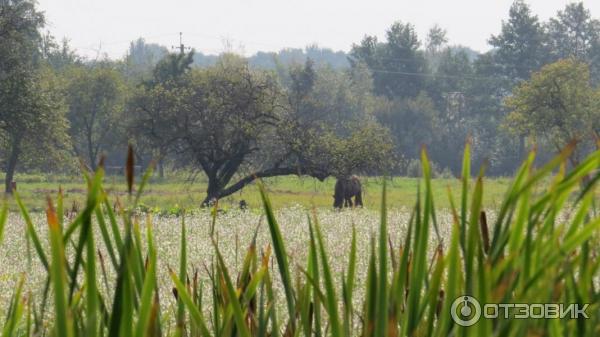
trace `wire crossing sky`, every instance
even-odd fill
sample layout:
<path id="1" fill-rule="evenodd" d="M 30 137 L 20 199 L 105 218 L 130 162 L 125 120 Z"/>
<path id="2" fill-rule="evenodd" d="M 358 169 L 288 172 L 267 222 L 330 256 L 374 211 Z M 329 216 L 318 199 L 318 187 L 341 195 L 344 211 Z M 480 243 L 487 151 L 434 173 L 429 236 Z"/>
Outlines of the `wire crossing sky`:
<path id="1" fill-rule="evenodd" d="M 258 51 L 275 51 L 288 47 L 302 48 L 310 44 L 347 51 L 367 34 L 384 38 L 385 30 L 396 20 L 413 23 L 423 41 L 429 28 L 436 23 L 447 30 L 450 43 L 464 45 L 479 51 L 489 50 L 487 42 L 491 34 L 497 34 L 501 27 L 501 21 L 506 19 L 512 0 L 397 0 L 393 1 L 373 0 L 364 1 L 345 0 L 179 0 L 38 0 L 40 9 L 45 10 L 49 31 L 59 39 L 67 37 L 78 52 L 89 57 L 105 54 L 112 58 L 118 58 L 125 54 L 130 41 L 142 36 L 148 42 L 154 42 L 170 47 L 179 45 L 179 32 L 183 32 L 184 43 L 206 54 L 217 54 L 228 49 L 248 56 Z M 571 0 L 529 0 L 532 11 L 544 21 L 553 16 Z M 582 1 L 596 19 L 600 16 L 600 0 Z"/>

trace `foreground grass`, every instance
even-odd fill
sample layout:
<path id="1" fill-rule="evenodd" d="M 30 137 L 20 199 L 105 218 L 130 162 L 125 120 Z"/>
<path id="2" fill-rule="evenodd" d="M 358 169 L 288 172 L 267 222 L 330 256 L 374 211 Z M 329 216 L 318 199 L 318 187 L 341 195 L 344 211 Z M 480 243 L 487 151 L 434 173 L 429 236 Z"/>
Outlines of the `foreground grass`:
<path id="1" fill-rule="evenodd" d="M 25 288 L 31 290 L 34 298 L 41 299 L 47 276 L 43 265 L 36 256 L 34 247 L 30 248 L 28 259 L 25 231 L 26 224 L 20 214 L 10 213 L 4 231 L 4 240 L 0 247 L 0 308 L 5 308 L 10 301 L 14 287 L 22 273 L 26 273 Z M 329 257 L 333 274 L 341 275 L 347 265 L 352 238 L 351 231 L 355 228 L 357 237 L 370 238 L 379 231 L 379 211 L 366 209 L 338 212 L 327 209 L 319 209 L 317 213 L 323 236 L 331 250 Z M 269 229 L 265 222 L 264 213 L 251 211 L 231 211 L 217 216 L 215 224 L 215 232 L 223 257 L 230 268 L 237 271 L 242 264 L 247 249 L 256 234 L 256 248 L 265 249 L 271 241 Z M 167 316 L 176 309 L 176 302 L 171 293 L 173 285 L 168 272 L 169 266 L 173 268 L 179 265 L 182 217 L 153 215 L 150 218 L 157 257 L 157 285 L 161 294 L 161 309 Z M 192 275 L 198 270 L 198 281 L 208 285 L 210 278 L 205 271 L 204 264 L 210 263 L 214 256 L 210 232 L 212 220 L 211 212 L 207 210 L 185 215 L 188 271 Z M 290 265 L 295 267 L 304 265 L 309 251 L 306 242 L 310 241 L 310 236 L 306 209 L 298 207 L 276 209 L 275 214 L 289 253 Z M 388 229 L 392 242 L 399 242 L 406 234 L 410 214 L 408 209 L 390 210 L 388 215 L 389 223 Z M 369 260 L 370 240 L 364 239 L 356 242 L 356 284 L 364 285 Z M 48 231 L 45 214 L 32 213 L 31 218 L 44 250 L 49 250 Z M 103 275 L 99 274 L 99 291 L 109 297 L 113 295 L 112 280 L 117 276 L 111 265 L 106 265 L 108 287 Z M 450 212 L 441 212 L 438 216 L 443 237 L 450 237 L 452 218 Z M 95 247 L 104 258 L 109 256 L 106 246 L 100 239 Z M 281 283 L 273 282 L 273 288 L 281 302 L 283 293 Z M 140 232 L 145 233 L 147 229 L 145 215 L 140 214 Z M 94 237 L 101 238 L 102 234 L 98 226 L 93 226 Z M 209 288 L 205 287 L 203 293 L 205 299 L 211 299 Z M 147 248 L 147 238 L 142 234 L 140 242 Z M 67 251 L 68 258 L 73 258 L 72 251 Z M 357 286 L 357 292 L 363 291 L 363 286 Z M 435 247 L 436 241 L 433 237 L 431 246 Z M 357 295 L 355 305 L 360 306 Z"/>
<path id="2" fill-rule="evenodd" d="M 193 251 L 188 242 L 189 223 L 181 220 L 179 241 L 166 244 L 178 250 L 178 261 L 163 261 L 151 217 L 142 225 L 134 207 L 113 212 L 102 184 L 102 171 L 88 178 L 87 204 L 72 222 L 62 218 L 64 201 L 59 193 L 56 203 L 49 199 L 46 211 L 47 230 L 40 232 L 21 203 L 28 245 L 43 269 L 41 276 L 45 285 L 41 296 L 27 288 L 23 277 L 17 281 L 9 305 L 5 307 L 4 337 L 38 334 L 60 336 L 355 336 L 438 336 L 453 335 L 476 336 L 567 335 L 596 336 L 600 330 L 600 295 L 597 285 L 600 263 L 596 257 L 600 219 L 594 210 L 596 184 L 600 179 L 600 150 L 569 172 L 565 172 L 565 161 L 573 149 L 569 147 L 544 167 L 533 168 L 533 153 L 517 173 L 499 206 L 491 212 L 483 206 L 484 184 L 481 176 L 472 184 L 464 178 L 457 200 L 449 193 L 451 219 L 442 222 L 436 207 L 439 196 L 434 194 L 426 154 L 422 154 L 424 183 L 409 216 L 403 219 L 405 231 L 397 236 L 391 235 L 385 184 L 377 232 L 371 235 L 352 230 L 330 234 L 349 238 L 347 259 L 337 258 L 344 248 L 334 246 L 317 214 L 307 214 L 304 249 L 307 253 L 298 259 L 280 224 L 264 187 L 260 189 L 269 241 L 267 246 L 258 240 L 258 234 L 247 244 L 243 255 L 235 239 L 236 264 L 231 262 L 231 240 L 222 240 L 216 211 L 202 229 L 207 232 L 204 247 L 212 250 L 212 258 L 190 268 Z M 506 319 L 502 316 L 492 319 L 482 319 L 470 327 L 459 326 L 451 320 L 452 301 L 464 295 L 474 296 L 482 303 L 569 303 L 587 304 L 588 319 Z M 173 292 L 161 291 L 160 275 L 165 272 L 165 263 Z M 465 150 L 463 176 L 470 177 L 469 147 Z M 136 195 L 131 196 L 131 205 L 135 206 L 147 179 L 143 179 Z M 4 227 L 7 211 L 6 207 L 0 213 L 0 224 Z M 131 168 L 127 180 L 130 193 L 134 184 Z M 173 309 L 168 310 L 170 296 L 174 296 Z M 47 244 L 40 238 L 42 234 L 48 238 Z"/>
<path id="3" fill-rule="evenodd" d="M 177 213 L 184 209 L 189 210 L 197 209 L 205 196 L 206 182 L 200 176 L 191 182 L 188 175 L 181 173 L 175 173 L 163 179 L 152 178 L 139 203 L 145 208 L 164 213 Z M 333 203 L 333 195 L 335 179 L 331 178 L 321 182 L 313 178 L 290 176 L 265 179 L 263 182 L 271 197 L 274 208 L 279 209 L 299 205 L 305 207 L 331 208 Z M 46 195 L 56 195 L 60 186 L 62 188 L 65 205 L 69 208 L 75 203 L 80 207 L 84 204 L 87 193 L 85 182 L 81 176 L 58 176 L 23 174 L 16 177 L 19 193 L 24 203 L 30 211 L 41 212 L 45 210 L 46 206 L 44 199 Z M 423 183 L 417 178 L 395 177 L 387 181 L 388 195 L 388 205 L 392 208 L 412 208 L 417 195 L 417 186 Z M 486 194 L 483 201 L 485 206 L 498 207 L 510 182 L 509 178 L 486 178 Z M 245 199 L 251 208 L 262 208 L 262 202 L 255 184 L 221 201 L 221 207 L 228 209 L 238 208 L 239 200 Z M 375 177 L 363 177 L 364 201 L 367 208 L 378 209 L 381 204 L 381 192 L 383 179 Z M 114 197 L 120 196 L 123 203 L 127 202 L 127 190 L 123 176 L 106 176 L 103 182 L 104 189 Z M 434 195 L 445 195 L 449 185 L 457 198 L 461 183 L 459 179 L 432 179 L 432 187 Z M 444 197 L 437 200 L 437 207 L 450 208 L 449 199 Z M 13 211 L 18 210 L 17 204 L 9 197 L 9 208 Z"/>

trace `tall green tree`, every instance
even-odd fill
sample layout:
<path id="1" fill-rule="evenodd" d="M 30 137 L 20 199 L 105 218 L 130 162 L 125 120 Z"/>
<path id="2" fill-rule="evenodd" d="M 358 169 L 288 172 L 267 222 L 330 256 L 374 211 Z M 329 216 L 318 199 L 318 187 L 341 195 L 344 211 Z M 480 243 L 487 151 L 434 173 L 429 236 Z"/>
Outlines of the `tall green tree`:
<path id="1" fill-rule="evenodd" d="M 354 66 L 360 63 L 366 64 L 373 74 L 374 89 L 377 94 L 392 98 L 396 97 L 403 98 L 414 97 L 424 88 L 425 80 L 423 76 L 427 70 L 426 60 L 414 26 L 409 23 L 395 22 L 386 32 L 386 42 L 380 44 L 376 37 L 367 36 L 357 45 L 353 45 L 350 57 L 351 64 Z"/>
<path id="2" fill-rule="evenodd" d="M 471 111 L 469 120 L 471 125 L 476 125 L 472 132 L 474 154 L 485 153 L 491 164 L 491 172 L 510 174 L 515 169 L 514 164 L 520 162 L 526 153 L 524 135 L 515 139 L 513 135 L 509 137 L 499 127 L 507 112 L 502 103 L 514 86 L 521 82 L 529 79 L 532 73 L 540 69 L 542 65 L 549 61 L 549 57 L 547 37 L 544 27 L 537 16 L 533 14 L 529 5 L 523 1 L 517 0 L 510 7 L 508 19 L 502 22 L 500 34 L 492 35 L 488 42 L 494 49 L 478 59 L 475 63 L 476 80 L 474 80 L 468 93 L 469 101 L 467 108 Z"/>
<path id="3" fill-rule="evenodd" d="M 585 8 L 582 2 L 567 4 L 565 8 L 557 13 L 556 18 L 551 18 L 547 26 L 548 33 L 550 38 L 551 53 L 555 60 L 566 58 L 573 57 L 590 64 L 590 68 L 592 75 L 592 79 L 596 82 L 600 81 L 600 57 L 598 53 L 600 50 L 600 20 L 594 19 L 589 10 Z"/>
<path id="4" fill-rule="evenodd" d="M 204 203 L 213 198 L 218 198 L 250 154 L 256 151 L 261 138 L 266 136 L 266 130 L 273 125 L 277 114 L 277 87 L 275 79 L 266 73 L 250 70 L 245 60 L 233 55 L 224 55 L 215 66 L 192 70 L 175 79 L 170 76 L 154 85 L 146 87 L 134 99 L 133 114 L 137 115 L 137 126 L 146 129 L 146 136 L 156 147 L 178 153 L 179 159 L 204 172 L 208 179 L 207 197 Z M 173 60 L 155 68 L 155 74 L 173 74 L 162 70 L 176 68 L 178 58 L 174 56 Z"/>
<path id="5" fill-rule="evenodd" d="M 377 103 L 375 113 L 379 122 L 388 127 L 396 145 L 397 154 L 409 159 L 418 159 L 422 144 L 434 149 L 441 135 L 440 130 L 441 115 L 434 102 L 424 91 L 415 98 L 389 100 L 380 98 Z"/>
<path id="6" fill-rule="evenodd" d="M 470 82 L 466 91 L 466 114 L 468 123 L 467 127 L 472 139 L 474 163 L 482 163 L 485 159 L 490 165 L 488 172 L 498 175 L 511 175 L 523 159 L 525 145 L 524 138 L 508 134 L 500 127 L 508 112 L 503 103 L 512 88 L 511 84 L 513 80 L 506 76 L 499 76 L 502 66 L 498 64 L 493 53 L 489 52 L 480 56 L 473 63 L 473 78 Z"/>
<path id="7" fill-rule="evenodd" d="M 147 43 L 143 38 L 139 38 L 136 40 L 131 42 L 128 52 L 124 59 L 123 65 L 124 67 L 123 72 L 127 78 L 136 81 L 145 80 L 151 77 L 153 69 L 161 60 L 169 54 L 167 47 L 152 43 Z"/>
<path id="8" fill-rule="evenodd" d="M 546 142 L 559 151 L 570 141 L 577 140 L 583 143 L 571 158 L 572 163 L 576 165 L 587 144 L 594 141 L 594 137 L 600 130 L 600 113 L 597 101 L 598 94 L 590 83 L 589 65 L 575 59 L 565 59 L 545 66 L 529 80 L 516 87 L 505 103 L 511 112 L 507 119 L 506 124 L 513 132 L 530 136 L 535 140 Z"/>
<path id="9" fill-rule="evenodd" d="M 442 50 L 444 46 L 448 43 L 447 31 L 436 24 L 437 25 L 432 26 L 428 32 L 427 38 L 426 51 L 433 54 L 438 52 Z"/>
<path id="10" fill-rule="evenodd" d="M 458 157 L 452 154 L 459 152 L 464 146 L 465 141 L 469 135 L 472 137 L 478 134 L 477 130 L 482 126 L 476 123 L 478 111 L 469 109 L 472 103 L 472 96 L 470 91 L 472 83 L 477 80 L 474 73 L 473 65 L 468 55 L 464 50 L 451 48 L 447 48 L 439 53 L 438 65 L 429 85 L 429 94 L 435 105 L 435 109 L 439 111 L 433 132 L 436 136 L 435 141 L 428 149 L 438 165 L 449 168 L 455 172 L 459 172 L 461 165 Z"/>
<path id="11" fill-rule="evenodd" d="M 56 71 L 66 71 L 71 66 L 83 64 L 83 60 L 69 44 L 69 40 L 65 38 L 60 43 L 56 41 L 54 37 L 48 33 L 43 35 L 42 45 L 41 47 L 44 61 Z"/>
<path id="12" fill-rule="evenodd" d="M 558 12 L 556 18 L 551 18 L 548 24 L 549 33 L 551 40 L 553 53 L 559 58 L 574 57 L 584 60 L 588 58 L 593 47 L 597 44 L 600 37 L 600 22 L 596 19 L 592 18 L 590 11 L 584 7 L 583 2 L 567 4 L 564 9 Z"/>
<path id="13" fill-rule="evenodd" d="M 128 102 L 127 107 L 127 128 L 131 135 L 130 141 L 135 142 L 138 156 L 151 158 L 158 160 L 158 170 L 160 177 L 164 177 L 164 164 L 174 141 L 179 138 L 174 130 L 175 125 L 168 124 L 178 107 L 179 92 L 186 75 L 191 69 L 194 58 L 194 50 L 186 54 L 176 53 L 167 55 L 160 60 L 150 72 L 153 75 L 134 90 L 136 92 Z"/>
<path id="14" fill-rule="evenodd" d="M 195 51 L 193 50 L 188 53 L 172 53 L 167 55 L 158 62 L 152 71 L 152 79 L 145 85 L 149 86 L 166 83 L 170 81 L 175 81 L 182 77 L 185 73 L 189 71 L 194 61 L 194 57 Z"/>
<path id="15" fill-rule="evenodd" d="M 320 179 L 330 176 L 340 177 L 358 173 L 388 173 L 394 166 L 392 154 L 394 147 L 389 129 L 380 125 L 376 119 L 375 113 L 377 109 L 378 99 L 371 94 L 372 80 L 364 68 L 359 67 L 347 72 L 341 72 L 328 67 L 315 68 L 310 60 L 303 65 L 290 68 L 291 81 L 284 92 L 287 100 L 286 111 L 279 120 L 275 133 L 277 148 L 272 153 L 276 154 L 271 162 L 275 166 L 288 168 L 293 172 L 299 172 Z"/>
<path id="16" fill-rule="evenodd" d="M 36 9 L 33 1 L 22 0 L 0 1 L 0 143 L 4 148 L 2 152 L 7 155 L 0 156 L 3 161 L 5 176 L 5 193 L 12 193 L 11 184 L 19 162 L 22 158 L 24 149 L 37 150 L 51 154 L 50 150 L 65 141 L 66 122 L 61 107 L 61 99 L 56 90 L 59 85 L 55 81 L 52 73 L 43 67 L 43 54 L 39 48 L 42 40 L 40 31 L 44 23 L 43 15 Z"/>
<path id="17" fill-rule="evenodd" d="M 512 5 L 509 11 L 509 16 L 508 20 L 502 22 L 502 28 L 500 34 L 492 36 L 489 40 L 489 44 L 495 48 L 494 53 L 495 60 L 499 66 L 500 74 L 507 77 L 513 84 L 528 79 L 532 72 L 536 71 L 544 64 L 547 59 L 546 36 L 542 25 L 539 21 L 538 17 L 532 13 L 528 4 L 521 0 L 517 0 Z"/>
<path id="18" fill-rule="evenodd" d="M 113 147 L 126 143 L 127 139 L 124 134 L 124 106 L 126 98 L 126 89 L 124 80 L 119 72 L 110 64 L 97 64 L 99 65 L 73 67 L 67 74 L 67 93 L 68 115 L 70 126 L 69 132 L 73 141 L 74 151 L 81 158 L 85 158 L 91 169 L 95 170 L 100 155 Z"/>
<path id="19" fill-rule="evenodd" d="M 429 29 L 427 36 L 425 48 L 425 54 L 429 68 L 429 71 L 434 72 L 437 68 L 439 64 L 439 60 L 441 52 L 446 48 L 448 42 L 447 31 L 436 24 Z"/>

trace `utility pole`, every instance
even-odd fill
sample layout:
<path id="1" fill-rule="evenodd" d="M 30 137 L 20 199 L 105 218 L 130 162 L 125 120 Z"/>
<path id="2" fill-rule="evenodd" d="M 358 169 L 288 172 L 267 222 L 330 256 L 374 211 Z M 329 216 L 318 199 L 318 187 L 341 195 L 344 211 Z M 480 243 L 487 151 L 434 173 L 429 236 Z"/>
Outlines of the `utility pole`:
<path id="1" fill-rule="evenodd" d="M 183 43 L 182 37 L 183 33 L 181 31 L 179 34 L 180 38 L 180 42 L 178 47 L 176 46 L 172 46 L 172 49 L 179 49 L 180 53 L 183 54 L 184 54 L 186 50 L 191 50 L 191 47 L 186 47 Z"/>

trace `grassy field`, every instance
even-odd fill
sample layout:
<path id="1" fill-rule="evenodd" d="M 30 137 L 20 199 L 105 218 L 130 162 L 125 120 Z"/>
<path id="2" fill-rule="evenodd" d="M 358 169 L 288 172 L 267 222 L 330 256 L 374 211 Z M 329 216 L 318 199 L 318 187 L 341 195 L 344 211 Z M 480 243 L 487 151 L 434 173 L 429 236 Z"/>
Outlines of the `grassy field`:
<path id="1" fill-rule="evenodd" d="M 5 317 L 2 336 L 53 336 L 120 337 L 171 336 L 175 337 L 360 336 L 595 336 L 600 329 L 599 246 L 600 220 L 596 207 L 596 186 L 599 181 L 600 151 L 594 153 L 577 167 L 566 173 L 564 164 L 572 148 L 567 148 L 561 155 L 542 167 L 534 168 L 532 154 L 508 185 L 494 179 L 491 189 L 483 179 L 455 181 L 431 180 L 429 165 L 423 152 L 422 198 L 414 200 L 414 211 L 402 208 L 402 191 L 418 188 L 415 180 L 397 179 L 382 187 L 381 208 L 338 211 L 322 208 L 307 212 L 303 206 L 272 208 L 270 200 L 289 201 L 277 190 L 307 192 L 307 182 L 288 178 L 269 181 L 271 194 L 258 184 L 263 207 L 250 211 L 215 212 L 205 209 L 180 217 L 139 214 L 136 207 L 147 181 L 129 179 L 122 199 L 132 202 L 131 207 L 113 210 L 114 198 L 121 178 L 103 178 L 102 169 L 90 178 L 84 203 L 80 184 L 61 179 L 24 183 L 23 194 L 30 198 L 53 192 L 51 184 L 62 183 L 71 198 L 80 198 L 83 205 L 78 213 L 63 216 L 65 203 L 60 194 L 48 198 L 44 214 L 27 212 L 23 206 L 19 215 L 0 208 L 0 259 L 4 267 L 0 272 L 0 317 Z M 474 305 L 504 303 L 577 305 L 580 316 L 558 317 L 517 319 L 516 312 L 481 317 L 481 311 L 463 310 Z M 186 183 L 169 181 L 150 188 L 150 198 Z M 459 192 L 446 210 L 443 201 L 448 199 L 444 186 L 451 185 Z M 376 203 L 377 180 L 365 182 L 371 203 Z M 463 177 L 469 177 L 469 147 L 464 154 Z M 311 191 L 326 201 L 328 189 Z M 332 181 L 319 186 L 331 188 Z M 306 197 L 295 204 L 312 201 Z"/>
<path id="2" fill-rule="evenodd" d="M 36 298 L 41 298 L 46 275 L 43 264 L 36 257 L 33 248 L 26 252 L 27 245 L 25 232 L 26 224 L 21 215 L 13 212 L 8 218 L 4 239 L 0 247 L 0 262 L 4 266 L 0 272 L 0 308 L 7 307 L 15 284 L 23 273 L 27 273 L 26 286 Z M 269 231 L 264 221 L 262 211 L 252 212 L 233 211 L 218 216 L 215 225 L 215 232 L 219 240 L 223 255 L 232 270 L 239 270 L 249 245 L 258 227 L 257 246 L 261 249 L 266 248 L 270 242 Z M 339 235 L 339 233 L 350 233 L 354 225 L 359 237 L 368 238 L 376 235 L 379 224 L 379 212 L 374 210 L 358 210 L 338 212 L 322 209 L 317 212 L 323 234 L 332 250 L 332 271 L 340 276 L 346 264 L 334 263 L 334 260 L 347 261 L 352 235 Z M 153 216 L 151 220 L 156 241 L 156 248 L 158 259 L 158 286 L 163 296 L 163 305 L 167 313 L 177 305 L 170 293 L 172 286 L 168 273 L 168 266 L 177 266 L 180 260 L 181 218 L 171 216 L 167 217 Z M 202 266 L 210 261 L 214 255 L 214 250 L 211 245 L 210 226 L 212 221 L 210 211 L 186 215 L 186 239 L 188 244 L 187 261 L 191 271 L 201 270 L 200 279 L 205 283 L 210 281 Z M 297 207 L 279 209 L 276 214 L 287 247 L 290 253 L 290 264 L 302 266 L 309 255 L 306 243 L 309 239 L 307 212 Z M 409 215 L 408 211 L 398 210 L 389 213 L 389 226 L 390 236 L 393 242 L 399 242 L 406 234 Z M 368 263 L 369 239 L 357 242 L 357 284 L 365 283 Z M 48 231 L 45 215 L 39 213 L 31 215 L 45 250 L 49 250 Z M 451 216 L 442 211 L 439 218 L 442 235 L 449 238 L 451 226 Z M 107 279 L 102 278 L 99 283 L 104 294 L 109 295 L 115 290 L 104 286 L 117 276 L 113 268 L 107 268 Z M 109 256 L 103 241 L 99 240 L 97 247 L 104 257 Z M 280 297 L 284 294 L 281 284 L 277 283 L 274 288 Z M 95 226 L 94 235 L 97 239 L 102 237 L 99 228 Z M 140 224 L 142 233 L 146 232 L 146 221 Z M 142 236 L 142 243 L 147 244 L 146 237 Z M 208 287 L 204 296 L 210 296 Z M 431 239 L 433 247 L 435 239 Z"/>
<path id="3" fill-rule="evenodd" d="M 200 177 L 193 180 L 182 174 L 175 174 L 163 179 L 153 178 L 141 199 L 144 208 L 148 208 L 165 213 L 175 213 L 182 209 L 197 209 L 205 196 L 206 182 Z M 330 178 L 323 182 L 307 177 L 286 176 L 266 179 L 265 184 L 272 198 L 273 204 L 276 209 L 298 205 L 309 207 L 332 208 L 335 179 Z M 18 191 L 26 206 L 32 211 L 41 211 L 45 209 L 44 199 L 45 195 L 56 195 L 60 186 L 63 190 L 65 195 L 65 205 L 70 207 L 75 201 L 80 207 L 85 197 L 86 187 L 81 176 L 59 176 L 23 174 L 16 177 Z M 388 203 L 391 208 L 413 207 L 421 179 L 415 178 L 396 177 L 388 181 Z M 485 180 L 484 206 L 497 207 L 504 195 L 510 180 L 505 178 L 490 178 Z M 237 208 L 240 200 L 245 199 L 251 208 L 262 207 L 257 187 L 253 184 L 220 202 L 221 207 L 228 209 Z M 382 178 L 370 177 L 362 177 L 365 207 L 371 209 L 377 209 L 381 203 Z M 451 188 L 457 199 L 460 188 L 460 179 L 433 179 L 432 184 L 434 195 L 443 196 L 436 199 L 436 207 L 448 208 L 447 187 Z M 122 196 L 126 194 L 124 178 L 120 176 L 106 176 L 105 181 L 106 188 L 112 195 Z M 13 200 L 9 198 L 10 210 L 17 210 Z"/>

